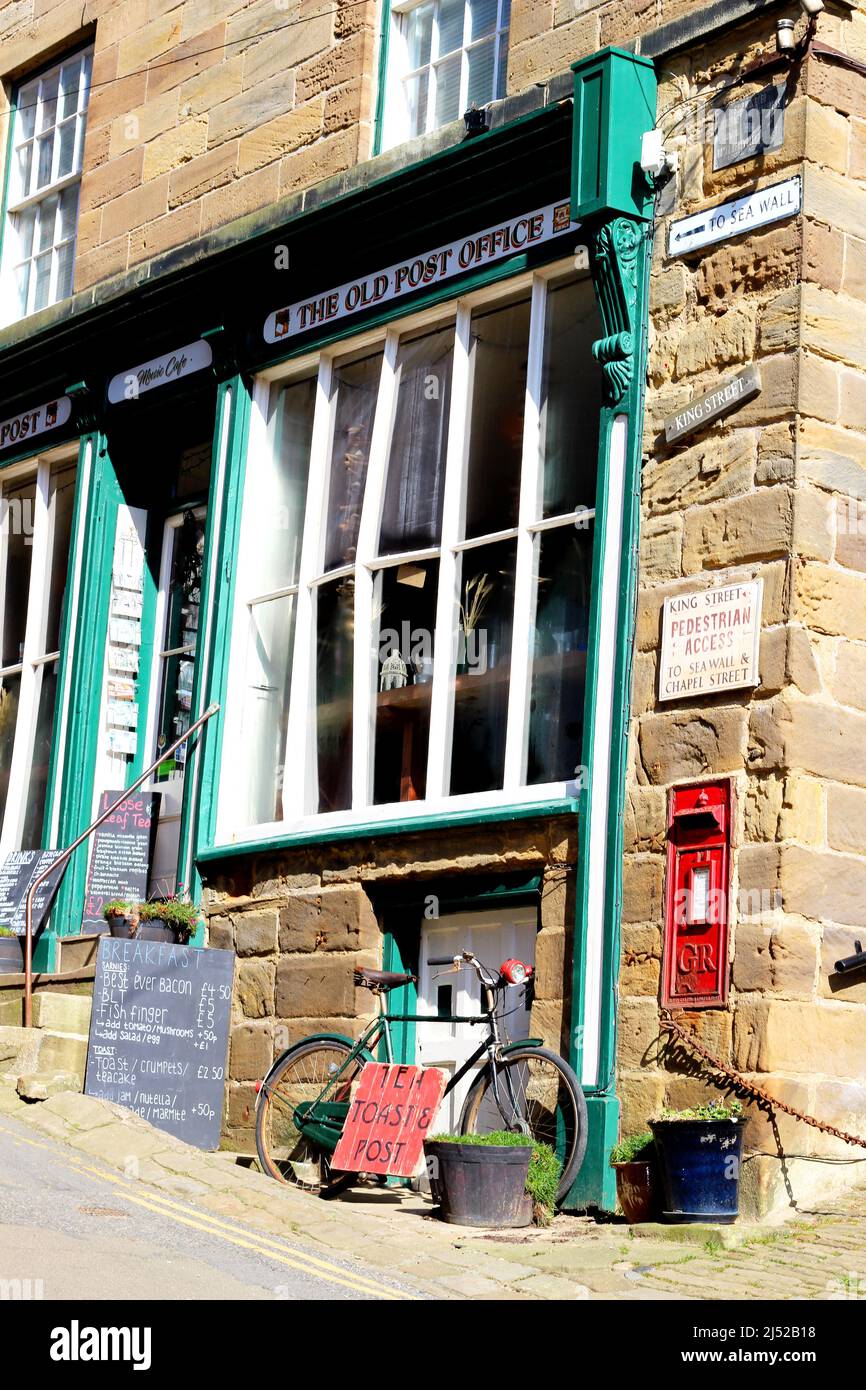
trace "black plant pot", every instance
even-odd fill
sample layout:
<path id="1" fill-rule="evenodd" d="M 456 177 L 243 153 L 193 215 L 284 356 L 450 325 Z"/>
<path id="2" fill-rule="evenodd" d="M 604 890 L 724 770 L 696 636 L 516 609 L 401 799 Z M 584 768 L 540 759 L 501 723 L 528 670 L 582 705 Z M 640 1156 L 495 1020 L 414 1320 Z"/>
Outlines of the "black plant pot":
<path id="1" fill-rule="evenodd" d="M 0 937 L 0 975 L 21 973 L 24 969 L 23 948 L 23 938 L 16 935 L 11 937 Z"/>
<path id="2" fill-rule="evenodd" d="M 745 1118 L 714 1121 L 698 1120 L 663 1120 L 651 1122 L 650 1126 L 655 1140 L 662 1190 L 662 1221 L 675 1224 L 706 1222 L 729 1224 L 735 1221 L 739 1212 L 739 1186 Z"/>
<path id="3" fill-rule="evenodd" d="M 112 916 L 107 918 L 108 930 L 111 936 L 117 938 L 128 939 L 136 936 L 136 929 L 131 918 L 124 916 Z"/>
<path id="4" fill-rule="evenodd" d="M 141 923 L 137 935 L 137 939 L 145 941 L 175 943 L 178 939 L 177 935 L 173 928 L 160 919 L 152 919 Z"/>
<path id="5" fill-rule="evenodd" d="M 498 1228 L 509 1228 L 530 1225 L 532 1218 L 532 1202 L 525 1189 L 532 1150 L 531 1146 L 476 1145 L 429 1140 L 424 1145 L 433 1198 L 439 1203 L 441 1219 L 452 1224 Z"/>

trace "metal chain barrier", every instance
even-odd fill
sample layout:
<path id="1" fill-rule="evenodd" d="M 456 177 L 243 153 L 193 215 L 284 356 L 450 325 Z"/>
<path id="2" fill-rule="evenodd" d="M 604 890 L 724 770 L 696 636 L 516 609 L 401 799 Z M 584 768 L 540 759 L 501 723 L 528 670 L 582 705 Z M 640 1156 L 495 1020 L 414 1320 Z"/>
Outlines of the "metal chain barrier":
<path id="1" fill-rule="evenodd" d="M 771 1095 L 766 1090 L 747 1080 L 732 1068 L 713 1056 L 704 1046 L 669 1014 L 663 1014 L 660 1025 L 663 1031 L 677 1035 L 683 1043 L 704 1058 L 714 1070 L 728 1077 L 736 1086 L 773 1108 L 781 1111 L 809 1126 L 849 1144 L 866 1149 L 866 1140 L 841 1130 L 799 1110 Z"/>

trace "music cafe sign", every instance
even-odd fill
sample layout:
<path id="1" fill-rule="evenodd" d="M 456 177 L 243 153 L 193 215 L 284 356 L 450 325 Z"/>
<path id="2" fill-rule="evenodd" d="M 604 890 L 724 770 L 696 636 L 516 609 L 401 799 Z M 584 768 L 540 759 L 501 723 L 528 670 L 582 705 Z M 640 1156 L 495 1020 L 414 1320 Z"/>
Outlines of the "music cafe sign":
<path id="1" fill-rule="evenodd" d="M 419 290 L 427 289 L 460 275 L 480 269 L 535 247 L 563 234 L 577 232 L 579 225 L 571 221 L 569 201 L 563 201 L 503 222 L 495 226 L 395 264 L 375 273 L 344 284 L 334 289 L 277 310 L 268 316 L 263 331 L 267 343 L 276 344 L 290 337 L 394 300 Z"/>

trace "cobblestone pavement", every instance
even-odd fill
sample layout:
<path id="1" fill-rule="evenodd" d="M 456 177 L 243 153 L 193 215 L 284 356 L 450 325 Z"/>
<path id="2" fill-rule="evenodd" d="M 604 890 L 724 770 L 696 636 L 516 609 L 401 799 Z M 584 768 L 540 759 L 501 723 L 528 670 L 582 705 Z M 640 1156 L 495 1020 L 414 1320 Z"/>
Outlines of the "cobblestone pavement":
<path id="1" fill-rule="evenodd" d="M 159 1131 L 119 1106 L 68 1092 L 39 1103 L 22 1102 L 10 1088 L 0 1087 L 0 1128 L 5 1115 L 70 1148 L 117 1182 L 160 1197 L 179 1213 L 206 1214 L 225 1231 L 258 1231 L 261 1240 L 300 1240 L 323 1256 L 356 1261 L 428 1299 L 642 1300 L 866 1299 L 866 1186 L 850 1193 L 820 1213 L 802 1214 L 782 1228 L 678 1231 L 679 1239 L 662 1238 L 654 1228 L 643 1228 L 639 1239 L 624 1224 L 563 1215 L 548 1229 L 505 1234 L 455 1228 L 433 1219 L 428 1198 L 399 1189 L 362 1187 L 335 1201 L 323 1201 L 283 1187 L 226 1154 L 206 1154 Z"/>

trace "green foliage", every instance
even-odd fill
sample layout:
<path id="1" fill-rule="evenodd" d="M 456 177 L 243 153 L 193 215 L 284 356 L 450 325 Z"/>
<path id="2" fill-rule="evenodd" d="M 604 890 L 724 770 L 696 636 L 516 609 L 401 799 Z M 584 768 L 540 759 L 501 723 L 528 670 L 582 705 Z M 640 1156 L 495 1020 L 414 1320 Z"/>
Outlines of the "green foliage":
<path id="1" fill-rule="evenodd" d="M 610 1160 L 611 1165 L 642 1161 L 646 1162 L 652 1158 L 654 1153 L 654 1141 L 651 1133 L 648 1131 L 633 1135 L 619 1142 L 612 1150 Z"/>
<path id="2" fill-rule="evenodd" d="M 123 917 L 128 917 L 132 915 L 134 905 L 129 902 L 121 900 L 112 900 L 105 904 L 103 911 L 103 917 L 107 920 L 114 916 Z"/>
<path id="3" fill-rule="evenodd" d="M 699 1107 L 675 1111 L 663 1109 L 658 1118 L 667 1121 L 718 1121 L 735 1120 L 741 1117 L 743 1108 L 739 1100 L 734 1099 L 729 1102 L 715 1100 Z"/>
<path id="4" fill-rule="evenodd" d="M 195 931 L 199 918 L 199 910 L 195 904 L 172 898 L 166 900 L 146 902 L 140 905 L 141 921 L 159 920 L 177 929 L 184 929 L 191 934 Z"/>
<path id="5" fill-rule="evenodd" d="M 15 937 L 17 934 L 6 926 L 0 926 L 0 937 L 7 938 Z"/>
<path id="6" fill-rule="evenodd" d="M 521 1133 L 506 1131 L 496 1131 L 489 1134 L 436 1134 L 432 1141 L 485 1146 L 523 1147 L 532 1149 L 525 1190 L 533 1199 L 533 1220 L 540 1225 L 549 1225 L 553 1219 L 561 1169 L 560 1160 L 549 1146 Z"/>

